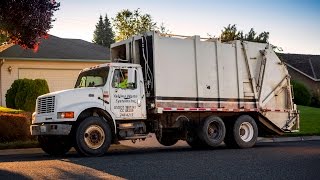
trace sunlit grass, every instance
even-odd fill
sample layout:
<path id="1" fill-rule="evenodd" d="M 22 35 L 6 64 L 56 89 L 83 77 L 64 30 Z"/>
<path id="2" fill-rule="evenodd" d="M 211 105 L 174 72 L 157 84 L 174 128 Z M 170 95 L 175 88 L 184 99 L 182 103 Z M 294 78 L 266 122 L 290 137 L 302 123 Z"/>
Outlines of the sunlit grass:
<path id="1" fill-rule="evenodd" d="M 14 114 L 19 113 L 24 112 L 22 110 L 18 110 L 4 107 L 0 106 L 0 112 L 7 113 L 16 113 Z"/>

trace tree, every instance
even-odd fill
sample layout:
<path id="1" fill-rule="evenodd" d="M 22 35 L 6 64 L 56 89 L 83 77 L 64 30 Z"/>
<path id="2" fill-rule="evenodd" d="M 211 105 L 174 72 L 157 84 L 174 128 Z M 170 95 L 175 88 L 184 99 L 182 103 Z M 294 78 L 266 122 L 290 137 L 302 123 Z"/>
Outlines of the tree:
<path id="1" fill-rule="evenodd" d="M 107 15 L 106 13 L 104 20 L 104 32 L 105 36 L 104 34 L 105 40 L 103 46 L 108 47 L 108 49 L 113 42 L 114 44 L 114 33 L 112 29 L 111 24 L 107 16 Z"/>
<path id="2" fill-rule="evenodd" d="M 157 26 L 156 27 L 156 22 L 154 22 L 150 14 L 143 14 L 138 10 L 140 9 L 134 10 L 132 13 L 130 10 L 126 9 L 117 13 L 115 18 L 113 18 L 113 24 L 115 28 L 116 32 L 116 41 L 124 40 L 125 39 L 129 38 L 129 37 L 137 34 L 141 34 L 148 31 L 156 30 Z"/>
<path id="3" fill-rule="evenodd" d="M 103 19 L 101 15 L 100 14 L 99 20 L 96 26 L 96 28 L 94 32 L 93 42 L 96 44 L 98 44 L 109 48 L 110 46 L 114 41 L 114 34 L 112 30 L 110 22 L 106 13 L 104 20 Z"/>
<path id="4" fill-rule="evenodd" d="M 0 3 L 0 29 L 1 39 L 10 43 L 18 44 L 25 48 L 30 48 L 37 49 L 39 42 L 39 38 L 46 38 L 48 30 L 52 27 L 53 18 L 53 14 L 59 7 L 61 5 L 54 0 L 2 0 Z"/>
<path id="5" fill-rule="evenodd" d="M 103 43 L 104 35 L 103 30 L 104 32 L 104 25 L 103 20 L 101 15 L 100 14 L 99 21 L 96 26 L 96 28 L 94 32 L 93 42 L 97 44 L 102 45 Z"/>
<path id="6" fill-rule="evenodd" d="M 231 25 L 230 23 L 228 26 L 223 29 L 220 38 L 221 36 L 221 41 L 226 42 L 226 41 L 239 40 L 243 40 L 256 42 L 267 43 L 269 38 L 269 32 L 264 31 L 258 35 L 257 34 L 252 27 L 248 33 L 244 35 L 243 31 L 238 31 L 238 30 L 235 24 Z"/>

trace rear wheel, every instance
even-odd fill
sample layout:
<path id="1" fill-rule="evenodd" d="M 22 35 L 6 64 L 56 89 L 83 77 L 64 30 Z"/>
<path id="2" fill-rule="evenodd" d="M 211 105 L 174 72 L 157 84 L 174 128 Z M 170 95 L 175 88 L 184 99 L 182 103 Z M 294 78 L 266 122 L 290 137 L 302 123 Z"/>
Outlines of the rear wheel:
<path id="1" fill-rule="evenodd" d="M 191 131 L 189 132 L 188 132 L 186 141 L 188 145 L 195 149 L 201 149 L 208 148 L 211 146 L 209 146 L 204 142 L 200 139 L 196 133 L 192 131 Z"/>
<path id="2" fill-rule="evenodd" d="M 227 135 L 225 139 L 225 144 L 230 147 L 237 148 L 249 148 L 255 145 L 258 135 L 258 129 L 257 125 L 255 121 L 251 116 L 247 115 L 240 115 L 242 116 L 238 117 L 236 121 L 228 127 L 227 131 L 228 131 Z"/>
<path id="3" fill-rule="evenodd" d="M 89 117 L 80 123 L 76 131 L 75 140 L 75 148 L 79 154 L 87 156 L 100 156 L 104 154 L 110 146 L 112 138 L 111 129 L 108 123 L 98 117 Z"/>
<path id="4" fill-rule="evenodd" d="M 199 133 L 199 138 L 209 146 L 212 147 L 216 147 L 221 144 L 225 137 L 226 131 L 226 129 L 224 123 L 221 118 L 220 118 L 216 116 L 210 116 L 206 118 L 200 126 Z"/>
<path id="5" fill-rule="evenodd" d="M 45 136 L 41 135 L 39 136 L 38 137 L 38 141 L 40 146 L 43 151 L 50 155 L 52 155 L 57 156 L 66 154 L 71 148 L 72 146 L 72 141 L 70 137 L 71 136 Z"/>
<path id="6" fill-rule="evenodd" d="M 158 135 L 156 135 L 156 137 L 159 143 L 165 146 L 171 146 L 177 143 L 178 141 L 178 139 L 174 138 L 172 134 L 165 132 L 165 133 L 163 132 L 161 137 Z"/>

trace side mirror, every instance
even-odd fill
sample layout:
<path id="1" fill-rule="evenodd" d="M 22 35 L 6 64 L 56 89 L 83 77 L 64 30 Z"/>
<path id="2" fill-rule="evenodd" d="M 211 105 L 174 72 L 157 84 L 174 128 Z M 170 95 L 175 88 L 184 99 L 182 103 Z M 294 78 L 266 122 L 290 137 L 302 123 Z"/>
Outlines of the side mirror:
<path id="1" fill-rule="evenodd" d="M 129 68 L 128 71 L 128 79 L 127 84 L 128 82 L 128 86 L 130 89 L 134 89 L 135 88 L 136 78 L 136 70 L 133 68 Z"/>
<path id="2" fill-rule="evenodd" d="M 135 75 L 136 75 L 135 70 L 134 68 L 129 68 L 128 71 L 128 83 L 135 83 L 135 78 L 136 80 Z"/>

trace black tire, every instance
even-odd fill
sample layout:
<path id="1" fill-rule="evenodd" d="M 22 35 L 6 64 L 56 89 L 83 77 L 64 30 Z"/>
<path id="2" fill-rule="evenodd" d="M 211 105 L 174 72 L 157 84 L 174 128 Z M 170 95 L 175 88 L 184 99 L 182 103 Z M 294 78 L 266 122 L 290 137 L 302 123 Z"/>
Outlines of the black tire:
<path id="1" fill-rule="evenodd" d="M 72 141 L 70 137 L 71 136 L 47 136 L 41 135 L 39 136 L 38 137 L 38 141 L 40 146 L 43 151 L 50 155 L 55 156 L 60 156 L 65 154 L 71 149 L 72 145 Z"/>
<path id="2" fill-rule="evenodd" d="M 197 134 L 191 131 L 192 132 L 188 132 L 186 141 L 188 145 L 195 149 L 205 149 L 211 147 L 209 146 L 199 138 Z"/>
<path id="3" fill-rule="evenodd" d="M 75 137 L 75 148 L 80 155 L 87 156 L 100 156 L 104 154 L 110 146 L 111 144 L 112 136 L 111 129 L 108 123 L 100 118 L 92 116 L 87 118 L 80 123 L 76 130 Z"/>
<path id="4" fill-rule="evenodd" d="M 251 116 L 247 115 L 242 115 L 238 117 L 236 121 L 228 126 L 227 127 L 227 133 L 226 137 L 224 141 L 227 146 L 233 148 L 249 148 L 255 145 L 256 142 L 258 137 L 258 129 L 257 125 L 255 121 Z"/>
<path id="5" fill-rule="evenodd" d="M 157 134 L 156 137 L 157 139 L 160 144 L 166 146 L 171 146 L 177 143 L 178 141 L 179 140 L 175 138 L 169 133 L 164 133 L 163 131 L 161 139 Z"/>
<path id="6" fill-rule="evenodd" d="M 224 123 L 221 118 L 220 118 L 216 116 L 209 116 L 203 121 L 199 128 L 198 134 L 200 139 L 204 142 L 209 146 L 212 147 L 216 147 L 221 144 L 225 137 L 226 131 L 226 129 Z"/>

